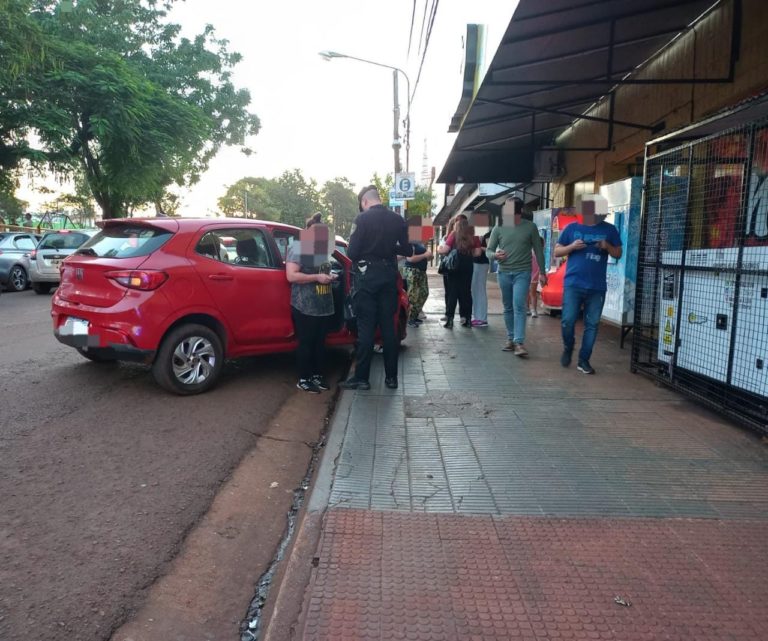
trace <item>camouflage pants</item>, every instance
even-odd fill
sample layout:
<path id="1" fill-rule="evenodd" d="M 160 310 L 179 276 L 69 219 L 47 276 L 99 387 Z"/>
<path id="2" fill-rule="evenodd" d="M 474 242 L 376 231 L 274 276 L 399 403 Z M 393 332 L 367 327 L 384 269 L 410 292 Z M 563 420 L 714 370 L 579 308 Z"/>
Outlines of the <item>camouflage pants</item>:
<path id="1" fill-rule="evenodd" d="M 411 307 L 410 314 L 410 320 L 417 320 L 427 299 L 429 294 L 427 272 L 416 269 L 406 268 L 405 270 L 406 274 L 408 295 Z"/>

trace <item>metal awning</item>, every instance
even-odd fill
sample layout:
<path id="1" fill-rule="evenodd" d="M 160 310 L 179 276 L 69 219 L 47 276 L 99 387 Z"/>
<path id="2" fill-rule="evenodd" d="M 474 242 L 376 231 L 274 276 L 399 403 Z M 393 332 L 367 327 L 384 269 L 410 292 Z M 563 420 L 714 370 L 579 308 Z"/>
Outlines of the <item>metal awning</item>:
<path id="1" fill-rule="evenodd" d="M 432 222 L 433 226 L 441 226 L 446 225 L 455 214 L 464 209 L 464 207 L 469 201 L 473 194 L 477 191 L 478 185 L 475 183 L 468 183 L 463 185 L 455 194 L 452 198 L 451 202 L 444 206 L 435 216 Z"/>
<path id="2" fill-rule="evenodd" d="M 723 43 L 724 50 L 731 51 L 730 60 L 724 55 L 722 67 L 709 76 L 661 78 L 637 77 L 634 71 L 724 0 L 549 0 L 520 0 L 513 16 L 437 182 L 528 182 L 534 178 L 534 155 L 536 151 L 555 148 L 555 138 L 575 121 L 581 119 L 602 122 L 606 128 L 606 143 L 588 150 L 602 150 L 610 146 L 615 125 L 658 131 L 658 123 L 628 122 L 614 118 L 614 89 L 624 84 L 690 84 L 732 82 L 737 53 L 740 0 L 734 0 L 731 43 Z M 584 115 L 601 100 L 609 100 L 608 117 Z"/>

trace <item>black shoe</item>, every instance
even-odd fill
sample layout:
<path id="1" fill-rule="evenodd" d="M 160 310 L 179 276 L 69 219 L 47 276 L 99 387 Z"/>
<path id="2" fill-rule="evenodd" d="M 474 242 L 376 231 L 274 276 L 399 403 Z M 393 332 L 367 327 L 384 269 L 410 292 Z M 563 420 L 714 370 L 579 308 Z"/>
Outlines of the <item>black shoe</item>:
<path id="1" fill-rule="evenodd" d="M 409 320 L 407 324 L 409 327 L 414 328 L 418 328 L 421 324 L 421 323 L 415 320 Z"/>
<path id="2" fill-rule="evenodd" d="M 560 363 L 562 367 L 566 368 L 570 366 L 572 359 L 572 350 L 567 350 L 567 349 L 563 351 L 560 359 Z"/>
<path id="3" fill-rule="evenodd" d="M 472 327 L 471 322 L 470 320 L 466 319 L 462 319 L 461 324 L 461 326 L 466 328 L 470 328 Z"/>
<path id="4" fill-rule="evenodd" d="M 309 393 L 319 394 L 321 390 L 309 379 L 300 379 L 297 384 L 297 388 Z"/>
<path id="5" fill-rule="evenodd" d="M 342 389 L 353 390 L 370 390 L 370 385 L 368 381 L 366 381 L 352 377 L 338 384 Z"/>
<path id="6" fill-rule="evenodd" d="M 330 389 L 324 378 L 321 375 L 315 374 L 310 379 L 313 384 L 319 389 L 323 391 L 326 391 Z"/>
<path id="7" fill-rule="evenodd" d="M 585 374 L 591 375 L 595 374 L 595 370 L 592 367 L 588 361 L 581 361 L 578 363 L 577 370 Z"/>
<path id="8" fill-rule="evenodd" d="M 385 378 L 385 386 L 390 389 L 397 389 L 398 387 L 398 381 L 396 377 L 389 377 Z"/>
<path id="9" fill-rule="evenodd" d="M 445 323 L 443 325 L 444 328 L 449 329 L 453 329 L 453 319 L 449 318 L 450 319 L 446 319 Z"/>

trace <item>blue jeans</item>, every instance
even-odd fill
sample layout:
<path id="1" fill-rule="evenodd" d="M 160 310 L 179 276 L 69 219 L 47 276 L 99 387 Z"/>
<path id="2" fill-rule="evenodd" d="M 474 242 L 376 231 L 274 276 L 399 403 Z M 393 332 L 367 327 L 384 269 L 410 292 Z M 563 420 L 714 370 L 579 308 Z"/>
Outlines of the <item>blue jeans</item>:
<path id="1" fill-rule="evenodd" d="M 502 297 L 504 316 L 508 339 L 519 344 L 523 344 L 525 340 L 527 295 L 530 287 L 531 270 L 523 272 L 498 272 L 497 277 Z"/>
<path id="2" fill-rule="evenodd" d="M 489 271 L 489 263 L 474 263 L 471 287 L 473 310 L 473 319 L 483 321 L 487 321 L 488 300 L 487 297 L 487 279 Z"/>
<path id="3" fill-rule="evenodd" d="M 574 287 L 564 287 L 561 323 L 563 344 L 566 351 L 572 352 L 575 344 L 575 324 L 581 307 L 584 307 L 584 330 L 581 346 L 578 357 L 579 362 L 589 361 L 597 336 L 599 324 L 605 299 L 605 292 Z"/>

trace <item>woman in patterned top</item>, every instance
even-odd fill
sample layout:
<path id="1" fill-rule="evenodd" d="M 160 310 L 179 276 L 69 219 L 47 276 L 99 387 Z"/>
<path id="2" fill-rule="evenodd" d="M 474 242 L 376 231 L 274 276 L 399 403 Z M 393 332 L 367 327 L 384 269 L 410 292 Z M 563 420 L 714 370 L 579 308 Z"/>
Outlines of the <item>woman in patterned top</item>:
<path id="1" fill-rule="evenodd" d="M 321 374 L 325 351 L 325 339 L 328 329 L 328 323 L 334 312 L 334 306 L 331 283 L 337 278 L 335 274 L 330 273 L 330 264 L 326 261 L 316 266 L 318 258 L 310 247 L 305 247 L 302 252 L 301 242 L 294 242 L 288 250 L 285 266 L 287 279 L 291 284 L 291 310 L 298 342 L 297 358 L 299 379 L 297 385 L 299 389 L 311 393 L 318 393 L 329 388 Z M 306 221 L 306 229 L 321 222 L 321 216 L 319 211 Z"/>

